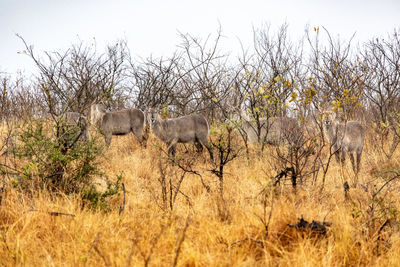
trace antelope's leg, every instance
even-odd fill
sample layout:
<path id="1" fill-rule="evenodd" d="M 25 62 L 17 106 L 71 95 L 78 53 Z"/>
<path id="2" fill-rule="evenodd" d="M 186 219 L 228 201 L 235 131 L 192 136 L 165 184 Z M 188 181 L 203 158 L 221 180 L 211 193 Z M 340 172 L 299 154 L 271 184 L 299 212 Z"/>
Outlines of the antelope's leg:
<path id="1" fill-rule="evenodd" d="M 112 136 L 112 134 L 111 133 L 107 133 L 105 136 L 105 142 L 107 147 L 109 147 L 111 142 Z"/>
<path id="2" fill-rule="evenodd" d="M 336 150 L 334 153 L 335 157 L 337 163 L 340 163 L 340 158 L 339 151 Z"/>
<path id="3" fill-rule="evenodd" d="M 357 175 L 360 170 L 361 157 L 362 153 L 363 152 L 357 152 L 356 156 L 357 158 L 356 157 L 357 163 Z"/>
<path id="4" fill-rule="evenodd" d="M 176 151 L 177 139 L 173 139 L 172 141 L 167 143 L 168 154 L 172 154 L 170 155 L 175 156 Z"/>
<path id="5" fill-rule="evenodd" d="M 203 146 L 200 142 L 196 141 L 195 143 L 196 149 L 197 147 L 197 152 L 199 153 L 203 151 Z"/>
<path id="6" fill-rule="evenodd" d="M 176 150 L 176 144 L 172 144 L 174 145 L 169 146 L 168 150 L 168 154 L 172 154 L 170 155 L 175 156 Z"/>
<path id="7" fill-rule="evenodd" d="M 345 161 L 346 157 L 346 152 L 347 154 L 346 150 L 342 149 L 341 154 L 341 164 L 343 165 Z"/>
<path id="8" fill-rule="evenodd" d="M 356 173 L 357 172 L 355 164 L 354 157 L 353 153 L 349 153 L 349 155 L 352 165 L 353 171 Z"/>

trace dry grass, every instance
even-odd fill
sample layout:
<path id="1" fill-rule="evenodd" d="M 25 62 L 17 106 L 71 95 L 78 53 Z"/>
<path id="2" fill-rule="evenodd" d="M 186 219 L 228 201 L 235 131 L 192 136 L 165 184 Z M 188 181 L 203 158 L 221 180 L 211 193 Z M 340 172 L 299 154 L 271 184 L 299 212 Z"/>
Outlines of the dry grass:
<path id="1" fill-rule="evenodd" d="M 197 162 L 195 168 L 200 170 L 206 183 L 210 185 L 211 191 L 207 192 L 196 175 L 186 175 L 180 190 L 184 194 L 178 194 L 173 211 L 162 211 L 161 187 L 159 182 L 160 174 L 158 163 L 160 155 L 157 145 L 149 145 L 147 149 L 139 147 L 133 136 L 114 138 L 110 148 L 105 154 L 102 168 L 111 178 L 122 173 L 127 193 L 126 209 L 119 215 L 122 196 L 116 197 L 112 202 L 113 211 L 108 213 L 83 209 L 79 200 L 72 197 L 51 197 L 44 192 L 31 199 L 11 189 L 4 193 L 0 209 L 0 266 L 24 265 L 31 266 L 139 266 L 147 264 L 153 266 L 168 266 L 177 261 L 178 265 L 203 266 L 339 266 L 347 265 L 394 266 L 400 262 L 400 234 L 398 230 L 397 215 L 378 233 L 383 221 L 382 213 L 367 211 L 371 201 L 371 191 L 366 192 L 360 188 L 350 189 L 349 198 L 345 199 L 343 191 L 343 180 L 348 180 L 353 176 L 349 163 L 343 172 L 335 161 L 329 170 L 324 190 L 310 184 L 299 185 L 295 193 L 288 182 L 282 185 L 274 192 L 266 190 L 267 194 L 260 194 L 276 172 L 270 166 L 271 159 L 268 153 L 261 159 L 254 159 L 249 164 L 244 155 L 227 166 L 225 180 L 224 209 L 229 216 L 221 221 L 221 200 L 218 196 L 218 181 L 208 170 L 204 161 Z M 385 181 L 373 178 L 373 173 L 381 167 L 382 158 L 373 151 L 372 145 L 368 143 L 362 163 L 364 167 L 358 181 L 363 184 L 372 181 L 378 188 Z M 326 235 L 320 235 L 309 232 L 301 232 L 287 225 L 297 223 L 300 216 L 309 221 L 315 220 L 333 222 Z M 394 214 L 400 207 L 399 184 L 395 180 L 383 197 L 385 201 L 391 200 Z M 64 212 L 75 216 L 63 215 L 55 216 L 48 213 L 53 211 Z M 398 166 L 398 154 L 387 165 Z M 260 217 L 269 223 L 267 233 Z M 166 175 L 173 175 L 176 171 L 171 166 Z"/>

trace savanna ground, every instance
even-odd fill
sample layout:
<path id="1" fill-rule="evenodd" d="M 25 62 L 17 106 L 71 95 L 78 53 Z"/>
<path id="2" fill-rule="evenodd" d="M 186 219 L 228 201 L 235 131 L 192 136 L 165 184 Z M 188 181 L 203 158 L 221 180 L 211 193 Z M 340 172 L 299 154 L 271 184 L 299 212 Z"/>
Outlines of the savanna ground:
<path id="1" fill-rule="evenodd" d="M 120 207 L 123 203 L 123 192 L 112 199 L 109 211 L 82 208 L 82 200 L 72 195 L 53 196 L 45 192 L 36 192 L 32 198 L 9 186 L 3 193 L 0 209 L 0 266 L 168 266 L 172 265 L 205 266 L 347 266 L 397 266 L 400 261 L 400 234 L 398 225 L 399 193 L 399 182 L 395 179 L 378 191 L 394 174 L 385 170 L 395 170 L 399 163 L 399 151 L 389 161 L 374 150 L 374 145 L 368 139 L 364 151 L 359 182 L 364 187 L 350 188 L 347 198 L 342 187 L 344 180 L 350 181 L 354 177 L 349 161 L 343 169 L 336 162 L 332 162 L 327 174 L 325 186 L 321 191 L 321 176 L 315 186 L 308 178 L 294 190 L 289 179 L 274 187 L 272 178 L 277 174 L 273 147 L 268 147 L 261 157 L 253 153 L 248 161 L 244 153 L 226 165 L 224 180 L 224 201 L 220 199 L 218 178 L 209 171 L 208 154 L 204 151 L 202 157 L 195 161 L 192 167 L 201 174 L 210 191 L 205 190 L 198 175 L 186 174 L 171 209 L 169 181 L 174 185 L 181 176 L 176 166 L 165 164 L 165 154 L 160 153 L 160 143 L 151 135 L 146 148 L 140 147 L 132 135 L 113 138 L 110 148 L 99 158 L 101 168 L 110 178 L 121 174 L 126 190 L 125 208 L 120 213 Z M 301 218 L 331 223 L 325 234 L 288 226 L 297 222 Z M 188 153 L 181 145 L 179 151 L 189 158 L 197 156 L 192 146 L 187 145 Z M 166 178 L 167 199 L 162 199 L 161 169 Z M 63 212 L 56 216 L 50 212 Z"/>

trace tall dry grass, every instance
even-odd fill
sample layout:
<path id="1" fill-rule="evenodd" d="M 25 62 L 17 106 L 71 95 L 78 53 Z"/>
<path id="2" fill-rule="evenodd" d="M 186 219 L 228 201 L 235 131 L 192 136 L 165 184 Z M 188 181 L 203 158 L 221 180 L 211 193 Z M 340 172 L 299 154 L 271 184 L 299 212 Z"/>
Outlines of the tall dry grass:
<path id="1" fill-rule="evenodd" d="M 208 193 L 196 175 L 186 175 L 183 181 L 172 211 L 162 209 L 159 161 L 159 143 L 152 137 L 147 148 L 139 147 L 133 136 L 113 138 L 111 146 L 105 153 L 102 165 L 103 171 L 111 177 L 122 174 L 126 190 L 126 206 L 120 215 L 119 208 L 122 202 L 122 195 L 113 199 L 110 213 L 83 208 L 79 199 L 69 196 L 51 196 L 44 192 L 37 192 L 32 199 L 10 188 L 4 193 L 0 209 L 0 266 L 120 266 L 168 266 L 173 265 L 208 266 L 397 266 L 400 261 L 400 238 L 397 213 L 400 201 L 398 181 L 394 181 L 384 195 L 382 206 L 392 208 L 392 220 L 379 231 L 385 218 L 377 207 L 371 211 L 371 190 L 382 185 L 384 180 L 373 176 L 379 169 L 399 166 L 398 153 L 383 165 L 384 158 L 375 152 L 372 144 L 367 144 L 362 162 L 363 167 L 358 181 L 370 189 L 367 193 L 361 188 L 350 188 L 349 197 L 345 198 L 342 183 L 353 176 L 349 162 L 343 170 L 334 161 L 329 169 L 324 190 L 320 190 L 320 184 L 312 186 L 309 181 L 293 191 L 289 181 L 282 183 L 275 191 L 269 190 L 270 178 L 276 174 L 269 151 L 261 158 L 253 157 L 249 163 L 244 155 L 231 162 L 226 168 L 224 194 L 226 217 L 222 218 L 217 178 L 207 170 L 207 162 L 200 160 L 196 162 L 194 168 L 200 171 L 211 189 Z M 300 231 L 287 225 L 297 223 L 301 217 L 309 221 L 327 221 L 332 223 L 324 236 L 305 231 Z M 172 167 L 165 172 L 173 177 L 178 172 Z M 50 212 L 65 212 L 56 216 Z"/>

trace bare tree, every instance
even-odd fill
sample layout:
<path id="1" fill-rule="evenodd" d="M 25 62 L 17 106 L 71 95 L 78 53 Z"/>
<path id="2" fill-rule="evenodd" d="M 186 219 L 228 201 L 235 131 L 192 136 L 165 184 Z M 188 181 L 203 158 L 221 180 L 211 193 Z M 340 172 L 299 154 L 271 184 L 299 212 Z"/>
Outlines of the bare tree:
<path id="1" fill-rule="evenodd" d="M 400 111 L 400 104 L 399 106 L 400 97 L 400 39 L 398 31 L 394 29 L 394 32 L 385 39 L 374 38 L 366 44 L 361 56 L 362 60 L 359 61 L 360 69 L 369 76 L 364 82 L 365 89 L 364 92 L 370 102 L 371 109 L 376 128 L 381 137 L 381 150 L 389 159 L 392 155 L 400 142 L 400 129 L 398 122 Z M 391 145 L 388 151 L 384 149 L 383 143 L 386 139 L 389 132 L 392 136 L 392 140 Z"/>
<path id="2" fill-rule="evenodd" d="M 221 28 L 219 28 L 215 37 L 212 42 L 210 34 L 204 41 L 188 34 L 181 34 L 182 42 L 180 47 L 183 51 L 183 55 L 187 71 L 182 82 L 183 88 L 191 95 L 191 101 L 188 106 L 189 112 L 194 110 L 203 111 L 211 120 L 225 118 L 227 114 L 227 109 L 231 104 L 233 93 L 231 89 L 233 84 L 234 79 L 237 74 L 231 69 L 227 65 L 229 57 L 218 50 L 223 37 Z"/>
<path id="3" fill-rule="evenodd" d="M 232 86 L 237 73 L 234 69 L 228 66 L 228 55 L 220 54 L 219 48 L 222 37 L 221 29 L 219 29 L 215 37 L 209 36 L 204 40 L 195 37 L 188 34 L 180 34 L 182 41 L 177 50 L 172 57 L 156 59 L 150 57 L 139 62 L 134 62 L 131 57 L 129 72 L 128 77 L 132 79 L 130 84 L 136 103 L 140 108 L 145 107 L 153 107 L 164 108 L 164 112 L 171 112 L 174 116 L 186 115 L 197 112 L 202 113 L 213 122 L 226 116 L 226 111 L 235 95 L 232 90 Z"/>
<path id="4" fill-rule="evenodd" d="M 34 116 L 40 116 L 40 106 L 41 100 L 31 82 L 24 77 L 19 75 L 16 77 L 12 77 L 4 73 L 0 73 L 1 84 L 0 99 L 0 121 L 4 122 L 9 121 L 12 119 L 21 119 L 28 118 Z"/>
<path id="5" fill-rule="evenodd" d="M 363 95 L 363 87 L 361 82 L 364 77 L 364 73 L 359 71 L 357 60 L 353 53 L 352 46 L 352 42 L 354 35 L 347 41 L 341 41 L 340 38 L 333 39 L 327 29 L 323 27 L 323 32 L 326 36 L 321 36 L 319 27 L 314 29 L 314 33 L 311 33 L 308 29 L 306 34 L 308 43 L 310 47 L 310 56 L 307 65 L 307 78 L 303 80 L 304 95 L 317 95 L 313 99 L 315 108 L 323 105 L 332 104 L 336 112 L 340 110 L 343 115 L 343 120 L 353 119 L 358 116 L 361 107 L 365 102 Z M 320 44 L 324 37 L 326 38 L 326 43 Z M 314 39 L 311 34 L 315 34 Z"/>
<path id="6" fill-rule="evenodd" d="M 136 103 L 135 107 L 143 109 L 153 107 L 177 105 L 188 96 L 177 90 L 178 82 L 180 81 L 181 77 L 178 71 L 182 65 L 181 55 L 175 53 L 172 57 L 165 59 L 162 58 L 158 59 L 154 59 L 150 57 L 140 62 L 133 62 L 133 58 L 130 58 L 130 67 L 127 76 L 130 81 L 130 85 Z"/>
<path id="7" fill-rule="evenodd" d="M 91 103 L 96 99 L 102 98 L 108 101 L 117 101 L 123 93 L 123 89 L 119 87 L 125 70 L 124 65 L 126 54 L 126 43 L 121 41 L 112 46 L 108 46 L 106 54 L 98 55 L 95 44 L 86 46 L 82 42 L 70 48 L 63 52 L 45 52 L 46 60 L 43 60 L 34 54 L 33 46 L 29 46 L 21 36 L 17 35 L 25 45 L 25 53 L 32 59 L 39 70 L 39 74 L 37 78 L 37 83 L 47 107 L 47 111 L 52 114 L 59 115 L 66 111 L 73 111 L 81 113 L 87 112 Z"/>
<path id="8" fill-rule="evenodd" d="M 248 116 L 254 122 L 256 134 L 261 145 L 261 151 L 264 149 L 265 141 L 261 139 L 266 135 L 261 134 L 270 128 L 269 122 L 271 117 L 282 117 L 293 113 L 289 104 L 295 88 L 296 78 L 300 73 L 301 59 L 302 52 L 301 43 L 298 47 L 293 45 L 287 35 L 287 25 L 283 24 L 275 34 L 270 33 L 270 27 L 254 30 L 254 53 L 249 55 L 248 51 L 244 51 L 239 61 L 240 67 L 234 83 L 234 90 L 236 94 L 240 108 L 244 109 L 248 108 Z"/>

